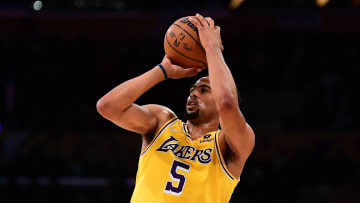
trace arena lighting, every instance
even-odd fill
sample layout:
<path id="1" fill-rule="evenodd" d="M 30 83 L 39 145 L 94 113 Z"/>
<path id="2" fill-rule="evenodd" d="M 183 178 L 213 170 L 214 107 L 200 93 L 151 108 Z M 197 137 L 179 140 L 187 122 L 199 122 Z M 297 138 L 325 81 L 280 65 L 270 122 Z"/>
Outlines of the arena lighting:
<path id="1" fill-rule="evenodd" d="M 316 2 L 317 6 L 322 8 L 326 6 L 328 4 L 330 0 L 316 0 Z"/>
<path id="2" fill-rule="evenodd" d="M 33 9 L 37 11 L 41 10 L 43 6 L 43 5 L 42 1 L 35 1 L 33 4 Z"/>
<path id="3" fill-rule="evenodd" d="M 231 0 L 229 4 L 229 6 L 232 10 L 236 10 L 242 3 L 244 3 L 245 0 Z"/>

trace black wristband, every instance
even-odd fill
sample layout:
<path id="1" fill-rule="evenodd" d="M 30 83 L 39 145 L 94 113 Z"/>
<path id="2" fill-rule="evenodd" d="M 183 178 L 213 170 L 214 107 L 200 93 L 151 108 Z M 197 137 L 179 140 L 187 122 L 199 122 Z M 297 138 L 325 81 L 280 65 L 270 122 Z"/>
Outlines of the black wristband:
<path id="1" fill-rule="evenodd" d="M 164 80 L 167 80 L 168 79 L 167 74 L 165 68 L 161 65 L 163 64 L 158 64 L 157 67 L 158 65 L 161 69 L 164 75 Z"/>

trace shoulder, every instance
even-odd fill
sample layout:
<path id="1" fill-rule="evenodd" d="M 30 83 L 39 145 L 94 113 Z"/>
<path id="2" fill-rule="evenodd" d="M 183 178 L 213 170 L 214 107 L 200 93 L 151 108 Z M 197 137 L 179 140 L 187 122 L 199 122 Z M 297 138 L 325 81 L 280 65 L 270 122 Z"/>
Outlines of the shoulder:
<path id="1" fill-rule="evenodd" d="M 164 123 L 170 119 L 177 116 L 175 114 L 172 110 L 165 106 L 156 104 L 147 104 L 142 106 L 146 108 L 154 115 L 155 115 L 159 123 L 160 121 L 160 124 L 162 120 L 167 120 Z"/>
<path id="2" fill-rule="evenodd" d="M 142 106 L 147 109 L 153 114 L 156 119 L 156 126 L 154 130 L 144 135 L 145 140 L 147 144 L 152 140 L 156 133 L 160 130 L 163 125 L 171 119 L 176 117 L 176 114 L 170 109 L 168 107 L 156 104 L 148 104 Z"/>
<path id="3" fill-rule="evenodd" d="M 245 129 L 238 134 L 236 135 L 239 137 L 247 137 L 251 139 L 252 140 L 255 136 L 254 132 L 250 125 L 247 122 L 245 128 Z M 219 138 L 219 142 L 221 143 L 222 141 L 225 145 L 225 143 L 231 147 L 231 145 L 239 144 L 239 143 L 232 143 L 228 140 L 230 139 L 226 139 L 227 135 L 226 136 L 224 130 L 220 130 L 218 134 Z M 239 139 L 243 141 L 248 140 L 246 139 Z M 240 145 L 241 144 L 244 144 L 242 143 L 240 141 Z M 253 142 L 249 143 L 252 144 L 252 143 Z"/>
<path id="4" fill-rule="evenodd" d="M 238 151 L 239 146 L 235 146 L 237 145 L 241 145 L 242 147 L 245 143 L 245 145 L 250 145 L 250 147 L 248 148 L 252 149 L 254 144 L 253 139 L 254 141 L 255 136 L 254 132 L 250 125 L 247 122 L 246 124 L 246 128 L 239 134 L 237 136 L 243 139 L 238 139 L 242 141 L 243 142 L 237 142 L 233 143 L 229 140 L 231 139 L 227 139 L 226 140 L 227 136 L 223 130 L 220 130 L 218 134 L 218 137 L 220 146 L 224 148 L 224 149 L 229 148 L 235 152 Z"/>

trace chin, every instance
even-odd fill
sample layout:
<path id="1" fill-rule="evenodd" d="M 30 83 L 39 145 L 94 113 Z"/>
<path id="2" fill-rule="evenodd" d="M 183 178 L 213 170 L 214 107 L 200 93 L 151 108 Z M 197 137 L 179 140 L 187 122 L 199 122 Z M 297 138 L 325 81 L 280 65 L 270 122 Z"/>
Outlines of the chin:
<path id="1" fill-rule="evenodd" d="M 198 118 L 199 118 L 199 111 L 198 109 L 196 110 L 190 110 L 192 111 L 186 110 L 186 112 L 184 114 L 184 119 L 187 120 L 194 120 Z"/>

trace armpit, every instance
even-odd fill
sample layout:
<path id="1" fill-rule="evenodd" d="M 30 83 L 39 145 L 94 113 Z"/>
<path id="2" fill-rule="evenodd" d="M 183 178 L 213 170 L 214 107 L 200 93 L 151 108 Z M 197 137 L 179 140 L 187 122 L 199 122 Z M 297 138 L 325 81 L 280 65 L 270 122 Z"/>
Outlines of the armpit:
<path id="1" fill-rule="evenodd" d="M 228 163 L 237 161 L 239 159 L 239 155 L 233 150 L 231 148 L 229 144 L 225 141 L 226 147 L 225 155 L 224 156 L 224 160 L 227 165 Z"/>
<path id="2" fill-rule="evenodd" d="M 156 129 L 155 128 L 152 132 L 148 132 L 144 134 L 143 135 L 144 139 L 145 139 L 147 144 L 150 144 L 154 138 L 155 136 Z"/>

